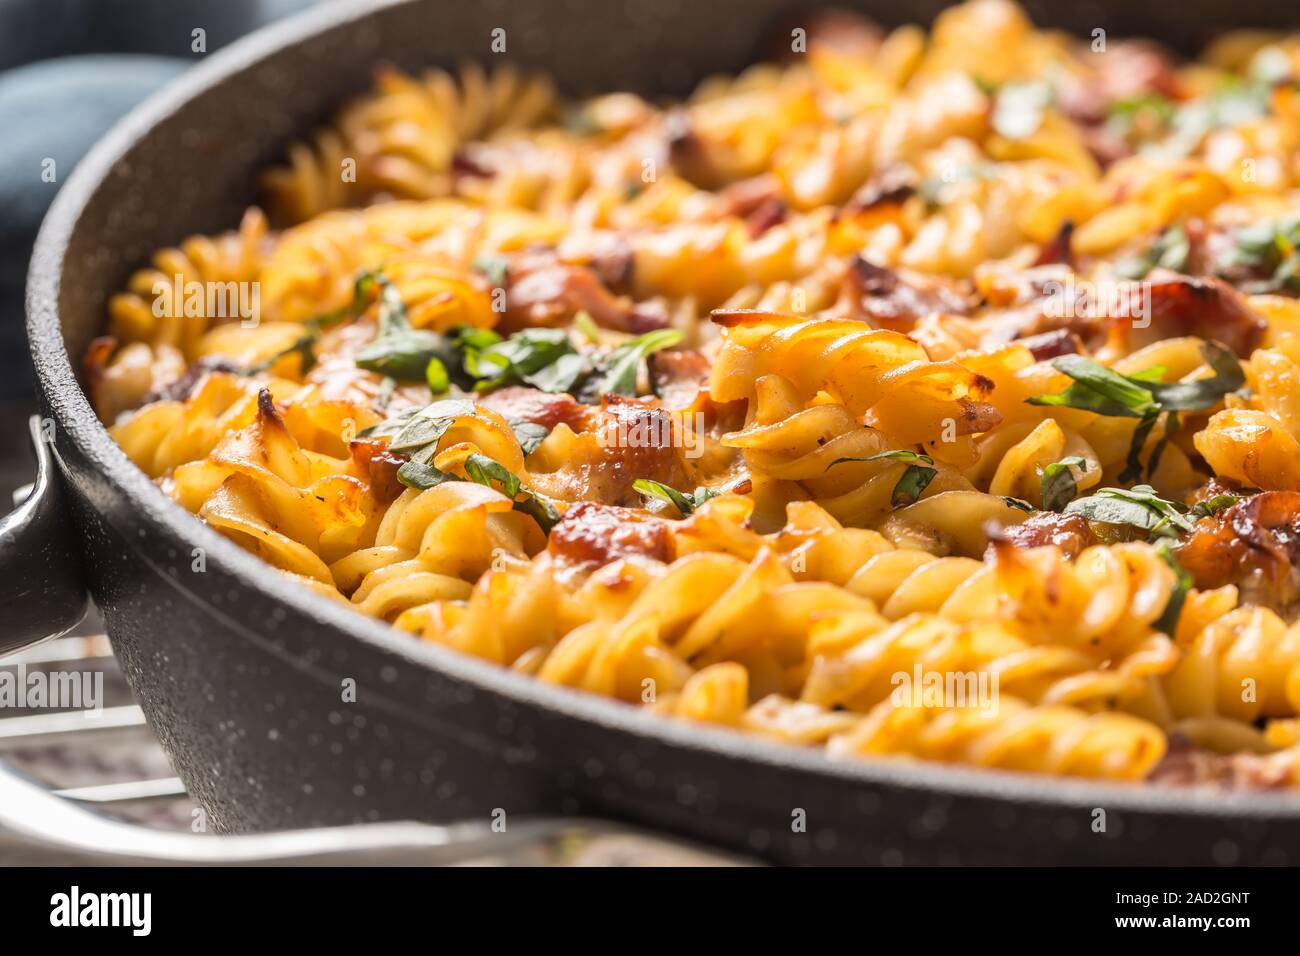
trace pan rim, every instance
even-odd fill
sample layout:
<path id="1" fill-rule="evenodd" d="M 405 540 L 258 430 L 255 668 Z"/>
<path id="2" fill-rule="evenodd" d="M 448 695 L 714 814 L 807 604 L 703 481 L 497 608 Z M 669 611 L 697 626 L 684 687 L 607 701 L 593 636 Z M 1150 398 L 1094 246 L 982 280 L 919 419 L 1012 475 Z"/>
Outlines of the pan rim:
<path id="1" fill-rule="evenodd" d="M 330 4 L 302 12 L 256 32 L 207 57 L 128 113 L 90 150 L 58 194 L 42 224 L 34 247 L 27 287 L 27 332 L 38 381 L 61 430 L 112 487 L 135 507 L 141 531 L 198 543 L 245 587 L 311 621 L 361 643 L 367 652 L 389 655 L 471 685 L 474 690 L 625 734 L 632 739 L 814 776 L 915 792 L 919 796 L 980 798 L 1069 809 L 1104 806 L 1126 812 L 1300 822 L 1300 795 L 1260 792 L 1229 792 L 1140 784 L 1124 784 L 906 760 L 834 760 L 820 750 L 779 743 L 748 734 L 650 715 L 618 701 L 548 684 L 449 648 L 421 641 L 314 593 L 283 576 L 265 574 L 266 564 L 211 529 L 165 495 L 127 456 L 98 420 L 78 380 L 64 340 L 58 304 L 60 288 L 69 267 L 67 248 L 88 204 L 106 188 L 118 164 L 140 140 L 203 93 L 269 61 L 283 51 L 333 29 L 371 17 L 384 10 L 426 0 L 371 0 L 364 4 Z M 175 580 L 171 582 L 210 614 L 221 613 L 209 599 Z M 239 621 L 241 633 L 263 640 L 256 628 Z"/>

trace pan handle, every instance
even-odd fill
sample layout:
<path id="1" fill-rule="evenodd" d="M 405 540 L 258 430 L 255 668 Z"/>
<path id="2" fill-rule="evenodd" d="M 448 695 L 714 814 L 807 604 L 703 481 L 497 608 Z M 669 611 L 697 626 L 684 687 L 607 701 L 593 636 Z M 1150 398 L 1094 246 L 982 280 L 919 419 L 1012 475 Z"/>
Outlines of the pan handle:
<path id="1" fill-rule="evenodd" d="M 76 626 L 84 617 L 88 603 L 69 513 L 53 466 L 52 437 L 40 417 L 32 416 L 29 425 L 37 463 L 36 477 L 29 497 L 0 520 L 0 618 L 4 625 L 0 632 L 0 656 L 65 632 Z"/>
<path id="2" fill-rule="evenodd" d="M 582 818 L 532 818 L 498 831 L 485 821 L 439 825 L 409 822 L 380 823 L 257 834 L 222 836 L 156 830 L 99 815 L 53 793 L 0 761 L 0 865 L 216 866 L 221 865 L 440 865 L 457 864 L 560 865 L 623 864 L 648 865 L 742 865 L 754 862 L 717 851 L 683 844 L 675 839 L 596 819 Z"/>

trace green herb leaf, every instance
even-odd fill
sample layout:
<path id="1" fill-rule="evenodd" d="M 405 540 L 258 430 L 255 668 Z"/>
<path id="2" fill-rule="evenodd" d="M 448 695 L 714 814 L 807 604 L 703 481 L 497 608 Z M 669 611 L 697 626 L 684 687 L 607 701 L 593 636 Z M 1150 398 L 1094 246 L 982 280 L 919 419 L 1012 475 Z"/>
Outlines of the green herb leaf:
<path id="1" fill-rule="evenodd" d="M 1018 498 L 1003 495 L 1002 499 L 1007 506 L 1024 512 L 1032 515 L 1036 510 L 1030 503 Z"/>
<path id="2" fill-rule="evenodd" d="M 378 337 L 383 337 L 387 335 L 411 329 L 405 306 L 398 290 L 382 272 L 374 272 L 372 278 L 379 288 Z"/>
<path id="3" fill-rule="evenodd" d="M 683 518 L 687 517 L 708 500 L 730 493 L 743 493 L 749 489 L 752 480 L 747 476 L 740 476 L 715 489 L 699 486 L 691 493 L 681 492 L 663 483 L 649 479 L 637 479 L 633 484 L 633 488 L 645 497 L 665 501 L 672 504 Z"/>
<path id="4" fill-rule="evenodd" d="M 883 452 L 864 457 L 844 457 L 834 460 L 827 466 L 827 470 L 836 465 L 847 462 L 867 462 L 887 460 L 915 463 L 928 466 L 934 464 L 933 457 L 908 449 L 900 449 Z"/>
<path id="5" fill-rule="evenodd" d="M 402 381 L 424 382 L 430 363 L 435 360 L 442 366 L 444 375 L 448 364 L 456 364 L 458 357 L 451 343 L 442 335 L 428 330 L 406 329 L 394 329 L 379 335 L 357 353 L 355 360 L 357 366 Z"/>
<path id="6" fill-rule="evenodd" d="M 1153 244 L 1151 252 L 1155 266 L 1182 272 L 1186 269 L 1191 249 L 1190 238 L 1182 225 L 1174 225 L 1161 234 Z"/>
<path id="7" fill-rule="evenodd" d="M 489 487 L 500 486 L 499 490 L 507 497 L 512 499 L 514 510 L 532 517 L 547 536 L 561 517 L 555 505 L 524 487 L 517 476 L 495 460 L 477 453 L 469 456 L 463 464 L 469 480 Z M 398 480 L 405 486 L 419 490 L 426 490 L 446 482 L 466 480 L 454 474 L 442 471 L 426 462 L 413 460 L 401 464 L 397 473 Z M 517 501 L 520 494 L 525 497 Z"/>
<path id="8" fill-rule="evenodd" d="M 1143 279 L 1154 268 L 1159 267 L 1181 272 L 1186 270 L 1191 248 L 1190 240 L 1186 231 L 1181 225 L 1173 225 L 1161 233 L 1142 256 L 1122 261 L 1116 264 L 1115 270 L 1121 277 L 1133 280 Z"/>
<path id="9" fill-rule="evenodd" d="M 1223 275 L 1236 268 L 1248 269 L 1255 272 L 1272 270 L 1269 279 L 1243 284 L 1243 290 L 1258 293 L 1285 291 L 1300 291 L 1300 215 L 1251 224 L 1234 231 L 1232 248 L 1215 264 L 1215 271 Z"/>
<path id="10" fill-rule="evenodd" d="M 1175 114 L 1174 104 L 1166 97 L 1157 93 L 1149 93 L 1138 96 L 1117 100 L 1108 106 L 1108 119 L 1130 126 L 1135 122 L 1137 117 L 1142 114 L 1149 114 L 1162 125 L 1167 124 Z"/>
<path id="11" fill-rule="evenodd" d="M 495 482 L 506 497 L 513 499 L 519 494 L 522 486 L 519 478 L 498 462 L 481 454 L 476 453 L 469 456 L 464 463 L 466 474 L 474 482 L 490 487 Z"/>
<path id="12" fill-rule="evenodd" d="M 576 353 L 562 355 L 551 364 L 526 377 L 527 383 L 543 391 L 554 394 L 565 393 L 573 394 L 578 390 L 579 384 L 592 371 L 592 367 L 586 356 Z"/>
<path id="13" fill-rule="evenodd" d="M 445 364 L 438 357 L 430 357 L 425 370 L 425 380 L 434 395 L 446 393 L 451 385 Z"/>
<path id="14" fill-rule="evenodd" d="M 365 311 L 378 287 L 379 272 L 361 271 L 354 282 L 353 300 L 334 310 L 314 316 L 305 322 L 303 335 L 289 347 L 274 355 L 257 363 L 248 369 L 249 375 L 267 371 L 283 358 L 296 353 L 301 356 L 301 370 L 304 375 L 314 367 L 316 360 L 314 349 L 322 331 L 351 318 L 355 318 Z"/>
<path id="15" fill-rule="evenodd" d="M 1063 391 L 1056 394 L 1035 396 L 1026 400 L 1035 405 L 1072 407 L 1112 417 L 1142 417 L 1154 409 L 1155 401 L 1153 393 L 1145 383 L 1134 381 L 1084 356 L 1072 354 L 1058 357 L 1052 360 L 1052 366 L 1075 381 Z"/>
<path id="16" fill-rule="evenodd" d="M 668 502 L 674 506 L 682 517 L 686 517 L 693 513 L 697 506 L 695 499 L 691 494 L 681 492 L 663 483 L 649 479 L 637 479 L 633 484 L 634 490 L 647 497 Z"/>
<path id="17" fill-rule="evenodd" d="M 314 367 L 316 359 L 314 346 L 320 334 L 312 329 L 301 336 L 290 346 L 247 368 L 247 374 L 255 374 L 267 371 L 284 358 L 296 354 L 300 356 L 301 364 L 301 373 L 304 374 Z"/>
<path id="18" fill-rule="evenodd" d="M 1148 476 L 1154 475 L 1166 447 L 1180 427 L 1180 418 L 1176 412 L 1170 412 L 1166 414 L 1165 430 L 1153 449 L 1147 463 L 1146 470 Z"/>
<path id="19" fill-rule="evenodd" d="M 528 455 L 537 449 L 549 434 L 549 429 L 542 425 L 512 418 L 508 420 L 524 455 Z"/>
<path id="20" fill-rule="evenodd" d="M 847 462 L 897 461 L 910 463 L 896 483 L 891 496 L 891 505 L 896 508 L 915 502 L 938 473 L 937 469 L 928 466 L 934 465 L 933 457 L 908 449 L 899 449 L 879 453 L 863 457 L 845 457 L 834 460 L 827 466 L 827 470 L 839 464 Z"/>
<path id="21" fill-rule="evenodd" d="M 520 501 L 516 501 L 513 506 L 514 510 L 529 516 L 535 520 L 543 532 L 548 535 L 561 518 L 560 513 L 553 503 L 535 493 L 529 492 L 527 497 Z"/>
<path id="22" fill-rule="evenodd" d="M 1079 456 L 1070 456 L 1057 462 L 1047 465 L 1043 472 L 1041 482 L 1041 494 L 1044 510 L 1060 511 L 1076 498 L 1078 492 L 1075 474 L 1076 470 L 1081 475 L 1087 471 L 1087 461 Z"/>
<path id="23" fill-rule="evenodd" d="M 1195 518 L 1212 517 L 1246 499 L 1247 497 L 1229 494 L 1220 494 L 1199 502 L 1192 506 L 1189 514 Z"/>
<path id="24" fill-rule="evenodd" d="M 509 271 L 509 260 L 498 254 L 485 253 L 478 256 L 472 261 L 472 268 L 476 271 L 485 276 L 492 285 L 498 287 L 505 285 Z"/>
<path id="25" fill-rule="evenodd" d="M 475 388 L 481 391 L 521 382 L 541 388 L 540 381 L 551 386 L 548 390 L 554 390 L 554 383 L 544 376 L 533 377 L 566 355 L 576 355 L 576 350 L 565 331 L 558 329 L 535 328 L 524 330 L 482 349 L 471 347 L 466 348 L 464 367 L 471 376 L 479 380 Z"/>
<path id="26" fill-rule="evenodd" d="M 470 480 L 489 487 L 498 485 L 501 492 L 512 501 L 514 510 L 532 517 L 538 524 L 544 533 L 548 534 L 561 517 L 555 505 L 538 495 L 523 485 L 518 476 L 493 459 L 477 453 L 469 456 L 464 463 L 465 471 Z"/>
<path id="27" fill-rule="evenodd" d="M 451 426 L 457 418 L 474 415 L 475 411 L 473 402 L 462 399 L 444 399 L 418 409 L 410 409 L 394 417 L 363 430 L 360 434 L 365 437 L 390 437 L 390 450 L 397 452 L 412 450 L 437 441 Z"/>
<path id="28" fill-rule="evenodd" d="M 1159 619 L 1154 622 L 1154 627 L 1172 637 L 1175 633 L 1178 621 L 1187 596 L 1194 583 L 1193 577 L 1177 561 L 1170 543 L 1166 540 L 1157 544 L 1157 553 L 1176 574 L 1176 587 Z"/>
<path id="29" fill-rule="evenodd" d="M 503 337 L 491 329 L 487 329 L 470 326 L 460 326 L 455 333 L 455 341 L 457 346 L 463 350 L 483 350 L 503 341 Z"/>
<path id="30" fill-rule="evenodd" d="M 1216 405 L 1227 395 L 1240 389 L 1245 384 L 1245 375 L 1237 358 L 1230 350 L 1212 341 L 1201 345 L 1202 355 L 1213 372 L 1211 376 L 1189 382 L 1165 383 L 1159 380 L 1165 373 L 1164 368 L 1152 368 L 1126 377 L 1083 356 L 1069 355 L 1054 359 L 1052 365 L 1073 379 L 1073 383 L 1060 393 L 1027 398 L 1029 404 L 1070 407 L 1112 417 L 1134 417 L 1140 419 L 1132 438 L 1125 469 L 1119 476 L 1123 482 L 1138 480 L 1143 472 L 1141 452 L 1160 415 L 1167 414 L 1164 434 L 1154 449 L 1146 466 L 1148 476 L 1154 471 L 1165 448 L 1180 424 L 1176 411 L 1204 411 Z"/>
<path id="31" fill-rule="evenodd" d="M 641 362 L 651 354 L 679 343 L 684 335 L 677 329 L 658 329 L 639 336 L 619 346 L 612 351 L 605 363 L 605 374 L 599 389 L 601 395 L 613 394 L 627 396 L 636 396 L 638 374 Z"/>
<path id="32" fill-rule="evenodd" d="M 376 337 L 356 354 L 355 362 L 358 367 L 401 381 L 424 382 L 430 361 L 436 358 L 445 367 L 459 364 L 459 356 L 451 341 L 434 331 L 413 329 L 407 318 L 405 306 L 396 287 L 380 272 L 369 273 L 369 281 L 379 288 L 379 305 Z M 358 290 L 364 287 L 364 279 L 358 282 Z"/>
<path id="33" fill-rule="evenodd" d="M 1065 509 L 1065 514 L 1077 514 L 1088 520 L 1109 524 L 1134 526 L 1157 535 L 1176 536 L 1177 531 L 1191 531 L 1195 522 L 1186 516 L 1187 509 L 1180 504 L 1160 498 L 1149 485 L 1138 485 L 1131 489 L 1113 488 L 1101 489 L 1091 496 L 1074 500 Z"/>
<path id="34" fill-rule="evenodd" d="M 1141 478 L 1142 472 L 1141 452 L 1151 431 L 1160 417 L 1156 411 L 1142 417 L 1131 438 L 1125 468 L 1118 476 L 1121 482 L 1129 482 L 1136 481 Z"/>
<path id="35" fill-rule="evenodd" d="M 1268 116 L 1270 112 L 1272 84 L 1254 80 L 1246 83 L 1236 78 L 1224 83 L 1215 91 L 1179 106 L 1171 121 L 1171 133 L 1161 141 L 1151 144 L 1148 151 L 1159 157 L 1168 159 L 1186 156 L 1196 150 L 1206 135 L 1214 129 L 1234 127 Z"/>
<path id="36" fill-rule="evenodd" d="M 307 324 L 317 330 L 329 328 L 348 319 L 353 319 L 361 315 L 369 305 L 378 287 L 377 276 L 381 275 L 376 271 L 365 270 L 357 274 L 354 284 L 353 298 L 350 302 L 329 312 L 319 314 L 309 319 Z"/>
<path id="37" fill-rule="evenodd" d="M 1245 383 L 1245 374 L 1235 354 L 1230 350 L 1215 342 L 1203 342 L 1200 348 L 1202 355 L 1215 374 L 1211 376 L 1190 382 L 1172 383 L 1150 383 L 1147 387 L 1163 411 L 1203 411 L 1216 405 L 1227 395 L 1240 389 Z"/>
<path id="38" fill-rule="evenodd" d="M 909 465 L 896 484 L 891 495 L 891 507 L 898 508 L 913 503 L 919 499 L 924 491 L 938 473 L 937 469 L 918 465 Z"/>
<path id="39" fill-rule="evenodd" d="M 1051 86 L 1044 81 L 1036 81 L 1006 83 L 998 90 L 991 120 L 992 127 L 1000 135 L 1008 139 L 1019 140 L 1032 136 L 1041 127 L 1046 111 L 1054 100 Z"/>
<path id="40" fill-rule="evenodd" d="M 600 329 L 588 311 L 580 309 L 575 316 L 573 322 L 574 327 L 591 343 L 598 343 L 600 339 Z"/>
<path id="41" fill-rule="evenodd" d="M 459 480 L 458 476 L 442 471 L 426 462 L 406 461 L 397 470 L 397 480 L 406 487 L 421 490 L 426 490 L 451 480 Z"/>

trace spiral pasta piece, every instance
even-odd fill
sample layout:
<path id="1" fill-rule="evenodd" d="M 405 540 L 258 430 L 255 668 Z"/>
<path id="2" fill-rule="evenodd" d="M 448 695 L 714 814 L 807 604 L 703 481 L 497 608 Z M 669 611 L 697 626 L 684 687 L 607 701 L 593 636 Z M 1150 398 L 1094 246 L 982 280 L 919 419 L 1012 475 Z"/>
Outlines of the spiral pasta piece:
<path id="1" fill-rule="evenodd" d="M 417 79 L 390 67 L 377 72 L 374 93 L 347 106 L 332 127 L 319 131 L 311 141 L 289 147 L 289 166 L 268 170 L 262 182 L 278 221 L 294 224 L 343 206 L 360 204 L 381 193 L 398 198 L 428 199 L 446 195 L 452 191 L 452 168 L 457 148 L 465 142 L 527 129 L 555 109 L 555 95 L 550 80 L 539 76 L 525 77 L 509 64 L 489 73 L 471 62 L 455 74 L 433 69 Z"/>
<path id="2" fill-rule="evenodd" d="M 1138 780 L 1149 774 L 1164 754 L 1167 742 L 1159 728 L 1135 717 L 1114 713 L 1089 713 L 1064 706 L 1035 706 L 1004 696 L 992 717 L 975 707 L 939 709 L 894 706 L 885 700 L 850 730 L 830 737 L 827 750 L 834 756 L 906 756 L 947 763 L 961 763 L 992 768 L 1096 778 Z"/>
<path id="3" fill-rule="evenodd" d="M 1300 40 L 1282 35 L 1229 35 L 1188 65 L 1147 41 L 1112 40 L 1105 49 L 1035 25 L 1011 0 L 974 0 L 945 9 L 930 29 L 885 30 L 843 10 L 800 19 L 769 62 L 705 81 L 676 103 L 620 91 L 562 101 L 549 79 L 506 64 L 408 74 L 389 67 L 261 179 L 271 221 L 253 208 L 232 232 L 186 238 L 130 276 L 84 360 L 94 410 L 129 457 L 177 503 L 306 588 L 405 632 L 556 685 L 850 759 L 917 758 L 1015 771 L 1254 788 L 1300 785 L 1300 305 L 1300 94 Z"/>

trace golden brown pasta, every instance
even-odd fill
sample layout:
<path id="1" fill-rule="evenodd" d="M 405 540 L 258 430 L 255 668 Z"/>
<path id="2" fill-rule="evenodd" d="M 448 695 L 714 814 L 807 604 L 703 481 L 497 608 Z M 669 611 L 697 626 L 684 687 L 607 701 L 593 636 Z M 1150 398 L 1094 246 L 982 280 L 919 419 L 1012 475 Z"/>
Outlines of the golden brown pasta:
<path id="1" fill-rule="evenodd" d="M 160 252 L 110 304 L 107 330 L 86 355 L 87 388 L 116 441 L 167 493 L 215 529 L 313 589 L 412 636 L 662 716 L 712 723 L 848 759 L 922 759 L 1007 770 L 1131 780 L 1300 785 L 1300 38 L 1239 34 L 1220 39 L 1199 63 L 1183 65 L 1150 42 L 1090 43 L 1038 28 L 1009 0 L 975 0 L 943 11 L 929 33 L 909 25 L 887 34 L 845 13 L 807 19 L 803 46 L 733 77 L 708 78 L 683 102 L 657 105 L 625 92 L 563 102 L 546 78 L 472 65 L 413 77 L 390 68 L 262 182 L 275 228 L 254 208 L 236 230 Z"/>

